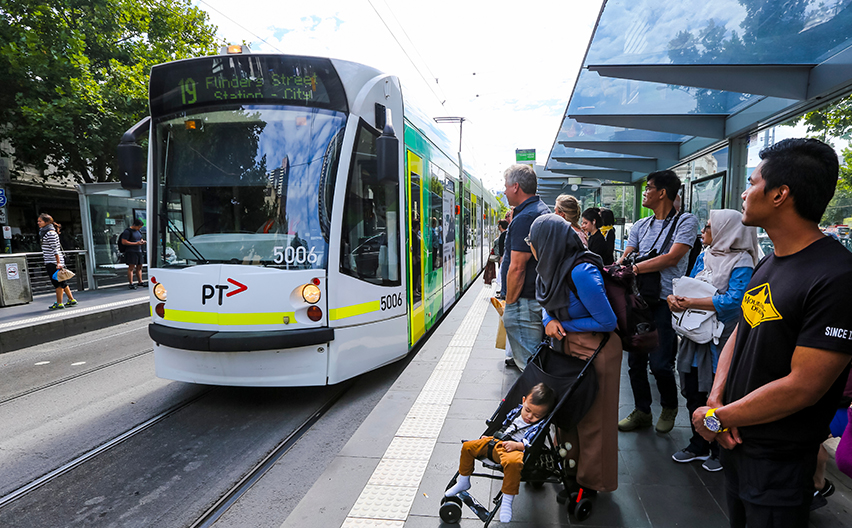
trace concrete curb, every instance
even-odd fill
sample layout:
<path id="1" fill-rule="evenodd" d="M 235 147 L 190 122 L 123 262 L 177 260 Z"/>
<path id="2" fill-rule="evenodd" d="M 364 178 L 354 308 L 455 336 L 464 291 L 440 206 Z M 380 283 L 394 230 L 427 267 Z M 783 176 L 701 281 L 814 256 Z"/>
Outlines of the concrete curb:
<path id="1" fill-rule="evenodd" d="M 38 345 L 84 333 L 105 328 L 150 316 L 150 303 L 146 300 L 139 303 L 122 306 L 105 310 L 81 314 L 77 316 L 67 317 L 34 325 L 11 329 L 0 332 L 0 354 Z"/>

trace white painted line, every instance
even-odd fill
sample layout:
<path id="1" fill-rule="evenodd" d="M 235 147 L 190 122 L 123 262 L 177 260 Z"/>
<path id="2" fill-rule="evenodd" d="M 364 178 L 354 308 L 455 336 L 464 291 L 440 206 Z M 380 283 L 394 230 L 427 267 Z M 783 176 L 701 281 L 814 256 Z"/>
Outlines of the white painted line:
<path id="1" fill-rule="evenodd" d="M 484 287 L 476 298 L 435 368 L 400 426 L 387 450 L 347 516 L 341 528 L 368 527 L 378 526 L 389 527 L 401 527 L 407 518 L 451 404 L 480 327 L 489 305 L 488 300 L 492 292 L 491 287 Z"/>
<path id="2" fill-rule="evenodd" d="M 45 365 L 50 363 L 50 361 L 40 361 L 42 362 L 37 362 L 33 365 L 38 366 Z"/>
<path id="3" fill-rule="evenodd" d="M 86 364 L 86 362 L 84 361 L 80 362 L 76 362 L 71 364 L 71 366 L 78 366 Z"/>
<path id="4" fill-rule="evenodd" d="M 58 319 L 65 314 L 76 314 L 87 313 L 97 311 L 104 311 L 128 305 L 141 303 L 141 301 L 148 300 L 150 296 L 144 296 L 111 303 L 95 305 L 82 308 L 78 306 L 73 308 L 69 308 L 67 312 L 54 312 L 47 315 L 34 317 L 0 324 L 0 330 L 20 326 L 30 326 L 45 321 Z"/>

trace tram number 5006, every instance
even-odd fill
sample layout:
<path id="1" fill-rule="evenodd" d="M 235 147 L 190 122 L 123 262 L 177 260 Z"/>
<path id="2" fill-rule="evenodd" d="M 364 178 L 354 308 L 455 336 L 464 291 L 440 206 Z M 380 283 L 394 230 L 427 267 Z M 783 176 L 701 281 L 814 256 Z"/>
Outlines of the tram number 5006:
<path id="1" fill-rule="evenodd" d="M 381 296 L 380 301 L 381 310 L 384 311 L 403 306 L 403 297 L 402 293 L 398 293 L 385 296 Z"/>
<path id="2" fill-rule="evenodd" d="M 304 263 L 315 264 L 318 260 L 318 256 L 315 251 L 315 245 L 308 250 L 302 246 L 297 247 L 287 246 L 286 248 L 282 246 L 277 246 L 273 248 L 274 259 L 274 263 L 279 264 L 284 263 L 289 265 L 294 264 L 306 264 Z"/>

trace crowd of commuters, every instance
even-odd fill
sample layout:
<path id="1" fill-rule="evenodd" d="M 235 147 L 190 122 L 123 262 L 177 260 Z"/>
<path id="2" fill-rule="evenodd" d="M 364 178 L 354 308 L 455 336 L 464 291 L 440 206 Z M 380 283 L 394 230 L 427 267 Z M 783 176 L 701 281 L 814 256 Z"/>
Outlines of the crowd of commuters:
<path id="1" fill-rule="evenodd" d="M 514 210 L 507 230 L 502 232 L 501 293 L 506 296 L 503 320 L 515 365 L 522 371 L 544 336 L 565 353 L 587 359 L 602 335 L 611 335 L 594 362 L 599 391 L 593 406 L 574 431 L 558 431 L 560 440 L 572 443 L 571 458 L 577 460 L 577 483 L 586 493 L 609 492 L 618 488 L 618 434 L 654 425 L 648 367 L 655 378 L 662 411 L 654 427 L 660 435 L 671 432 L 678 412 L 678 375 L 693 433 L 688 445 L 671 456 L 678 463 L 700 461 L 706 471 L 724 471 L 730 526 L 807 527 L 809 511 L 822 505 L 835 488 L 824 476 L 827 454 L 822 447 L 831 427 L 835 435 L 843 434 L 836 454 L 838 467 L 852 476 L 852 378 L 849 373 L 852 350 L 852 312 L 841 308 L 852 287 L 852 254 L 817 226 L 833 194 L 838 175 L 838 158 L 831 147 L 815 139 L 790 139 L 763 150 L 743 197 L 742 213 L 732 209 L 713 210 L 702 227 L 694 215 L 680 210 L 678 199 L 681 183 L 673 170 L 650 173 L 641 204 L 654 212 L 634 224 L 619 260 L 615 261 L 612 211 L 591 208 L 582 211 L 575 197 L 559 195 L 552 214 L 537 195 L 535 172 L 526 165 L 514 165 L 504 172 L 507 199 Z M 617 421 L 622 345 L 616 330 L 616 316 L 607 296 L 602 270 L 612 263 L 632 269 L 643 297 L 651 307 L 660 341 L 651 354 L 628 353 L 628 369 L 634 404 L 629 416 Z M 764 228 L 775 250 L 764 258 L 758 244 L 756 227 Z M 694 244 L 703 245 L 704 251 L 695 258 Z M 700 325 L 685 324 L 700 317 Z"/>

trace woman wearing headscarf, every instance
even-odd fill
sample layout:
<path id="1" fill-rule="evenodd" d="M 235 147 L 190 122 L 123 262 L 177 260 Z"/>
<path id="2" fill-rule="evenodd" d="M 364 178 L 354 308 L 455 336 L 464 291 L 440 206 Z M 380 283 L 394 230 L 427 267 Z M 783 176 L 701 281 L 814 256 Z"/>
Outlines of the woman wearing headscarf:
<path id="1" fill-rule="evenodd" d="M 570 224 L 557 214 L 539 216 L 531 226 L 529 241 L 532 252 L 537 261 L 536 297 L 542 307 L 546 335 L 560 341 L 564 353 L 587 359 L 592 354 L 577 345 L 579 334 L 587 333 L 584 337 L 599 344 L 604 334 L 609 333 L 609 340 L 593 361 L 598 384 L 598 393 L 594 403 L 575 430 L 563 432 L 560 442 L 569 441 L 573 444 L 568 456 L 577 460 L 577 482 L 587 492 L 614 491 L 618 484 L 618 460 L 617 429 L 620 373 L 622 355 L 621 340 L 614 331 L 617 324 L 616 316 L 607 298 L 601 273 L 602 262 L 599 256 L 587 250 Z"/>
<path id="2" fill-rule="evenodd" d="M 717 290 L 713 297 L 693 298 L 669 295 L 667 301 L 672 312 L 682 312 L 688 309 L 714 311 L 719 322 L 724 323 L 724 330 L 718 344 L 711 342 L 700 344 L 686 338 L 681 338 L 677 358 L 677 368 L 681 378 L 682 395 L 686 398 L 690 417 L 697 408 L 706 404 L 708 394 L 711 390 L 720 352 L 734 329 L 745 290 L 751 278 L 754 266 L 760 261 L 756 228 L 742 225 L 742 213 L 734 210 L 724 209 L 710 211 L 710 219 L 702 231 L 702 241 L 706 248 L 697 258 L 690 276 L 711 283 Z M 704 461 L 702 467 L 709 472 L 723 469 L 718 459 L 719 448 L 717 443 L 710 444 L 699 435 L 693 427 L 693 434 L 687 447 L 673 455 L 673 461 L 684 463 L 699 460 Z"/>

